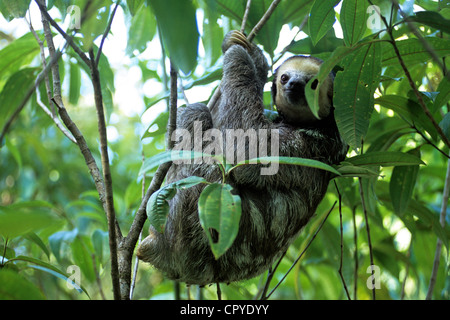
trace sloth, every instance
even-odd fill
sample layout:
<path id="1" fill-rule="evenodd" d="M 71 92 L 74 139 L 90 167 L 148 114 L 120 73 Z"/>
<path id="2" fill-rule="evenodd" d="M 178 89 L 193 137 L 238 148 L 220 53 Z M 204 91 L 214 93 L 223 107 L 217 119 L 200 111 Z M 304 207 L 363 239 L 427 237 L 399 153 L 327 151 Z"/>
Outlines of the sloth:
<path id="1" fill-rule="evenodd" d="M 170 209 L 164 232 L 160 233 L 151 226 L 148 235 L 137 248 L 137 257 L 162 271 L 168 278 L 190 284 L 204 285 L 222 282 L 228 283 L 252 278 L 264 272 L 284 253 L 313 215 L 326 192 L 332 173 L 323 170 L 302 166 L 280 164 L 277 173 L 272 175 L 261 175 L 260 169 L 265 164 L 251 164 L 238 167 L 228 175 L 225 182 L 232 185 L 234 194 L 240 195 L 242 210 L 238 233 L 232 245 L 223 255 L 216 259 L 211 251 L 207 236 L 199 221 L 198 210 L 198 199 L 205 186 L 201 184 L 180 191 L 169 202 Z M 316 58 L 304 56 L 296 56 L 288 59 L 275 71 L 272 87 L 273 99 L 280 117 L 272 121 L 264 115 L 263 92 L 269 67 L 263 53 L 256 45 L 249 43 L 244 35 L 238 31 L 231 31 L 226 36 L 222 45 L 224 56 L 223 65 L 222 94 L 214 110 L 209 110 L 204 104 L 198 103 L 179 109 L 177 126 L 190 132 L 194 131 L 194 122 L 199 121 L 204 131 L 213 128 L 224 132 L 228 129 L 268 129 L 267 146 L 273 138 L 273 129 L 277 132 L 279 156 L 310 158 L 330 164 L 336 164 L 344 160 L 347 148 L 340 135 L 334 119 L 332 99 L 333 91 L 333 74 L 329 76 L 320 88 L 319 119 L 312 114 L 305 98 L 305 84 L 316 75 L 322 62 Z M 222 182 L 222 174 L 215 164 L 177 164 L 173 163 L 168 173 L 167 184 L 191 176 L 200 176 L 211 182 Z M 225 147 L 237 148 L 235 141 L 224 141 Z M 249 142 L 244 147 L 249 149 Z"/>

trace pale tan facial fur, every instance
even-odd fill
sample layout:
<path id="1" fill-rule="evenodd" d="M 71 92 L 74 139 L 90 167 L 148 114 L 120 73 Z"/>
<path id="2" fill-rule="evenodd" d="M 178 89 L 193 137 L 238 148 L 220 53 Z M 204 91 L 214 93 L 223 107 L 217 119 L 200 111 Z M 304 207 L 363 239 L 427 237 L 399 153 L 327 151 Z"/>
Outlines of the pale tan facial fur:
<path id="1" fill-rule="evenodd" d="M 321 61 L 317 59 L 303 56 L 297 56 L 287 60 L 277 69 L 274 81 L 276 86 L 276 91 L 274 91 L 274 101 L 278 111 L 282 114 L 286 121 L 293 124 L 298 124 L 311 123 L 324 118 L 329 115 L 332 104 L 332 86 L 333 84 L 331 76 L 328 77 L 320 88 L 319 105 L 319 119 L 316 118 L 310 110 L 304 93 L 305 87 L 309 80 L 317 74 L 320 68 Z"/>

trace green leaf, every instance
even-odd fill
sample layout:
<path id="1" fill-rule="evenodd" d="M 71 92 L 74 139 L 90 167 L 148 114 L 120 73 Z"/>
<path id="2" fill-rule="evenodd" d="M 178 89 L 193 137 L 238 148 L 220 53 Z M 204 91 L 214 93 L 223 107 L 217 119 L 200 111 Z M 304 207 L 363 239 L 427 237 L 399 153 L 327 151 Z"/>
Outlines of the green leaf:
<path id="1" fill-rule="evenodd" d="M 80 286 L 71 280 L 69 275 L 56 267 L 48 263 L 38 259 L 26 256 L 18 256 L 11 259 L 7 263 L 17 262 L 15 261 L 21 261 L 33 264 L 31 267 L 44 271 L 66 281 L 70 282 L 77 290 L 79 293 L 84 292 L 89 297 L 87 290 L 82 286 Z"/>
<path id="2" fill-rule="evenodd" d="M 17 39 L 1 50 L 0 51 L 0 81 L 14 72 L 15 72 L 22 66 L 28 65 L 34 57 L 39 54 L 40 50 L 39 46 L 36 40 L 31 32 L 21 37 L 22 38 Z"/>
<path id="3" fill-rule="evenodd" d="M 127 6 L 130 11 L 131 15 L 134 16 L 142 6 L 142 5 L 144 2 L 144 0 L 127 0 Z"/>
<path id="4" fill-rule="evenodd" d="M 314 45 L 332 28 L 335 21 L 335 13 L 334 8 L 341 0 L 316 0 L 312 6 L 310 15 L 308 23 L 309 27 L 309 34 L 312 40 Z"/>
<path id="5" fill-rule="evenodd" d="M 28 202 L 20 202 L 12 205 L 1 207 L 0 205 L 0 235 L 9 239 L 42 229 L 51 226 L 60 220 L 53 214 L 52 215 L 50 206 L 42 202 L 34 201 Z"/>
<path id="6" fill-rule="evenodd" d="M 45 298 L 40 290 L 31 282 L 16 272 L 11 270 L 6 269 L 2 268 L 4 269 L 0 269 L 0 300 L 44 300 Z"/>
<path id="7" fill-rule="evenodd" d="M 81 86 L 81 72 L 80 68 L 77 64 L 73 63 L 70 63 L 70 76 L 69 97 L 69 103 L 73 105 L 76 105 L 80 96 Z"/>
<path id="8" fill-rule="evenodd" d="M 450 139 L 450 112 L 448 112 L 444 117 L 440 123 L 439 124 L 439 125 L 441 128 L 446 137 Z"/>
<path id="9" fill-rule="evenodd" d="M 340 14 L 340 21 L 343 31 L 344 41 L 347 46 L 352 46 L 356 44 L 363 36 L 367 28 L 367 16 L 366 12 L 369 4 L 367 1 L 355 0 L 343 0 L 341 9 Z"/>
<path id="10" fill-rule="evenodd" d="M 383 95 L 375 99 L 375 103 L 392 110 L 396 113 L 400 115 L 411 122 L 411 124 L 414 124 L 420 129 L 426 130 L 434 139 L 438 136 L 436 130 L 427 118 L 423 117 L 424 113 L 422 109 L 418 103 L 412 100 L 402 96 L 398 95 Z"/>
<path id="11" fill-rule="evenodd" d="M 232 188 L 229 184 L 220 184 L 214 183 L 206 187 L 201 194 L 199 200 L 198 205 L 200 222 L 207 236 L 213 253 L 216 259 L 225 253 L 232 245 L 239 231 L 239 223 L 241 215 L 241 201 L 239 196 L 231 194 Z"/>
<path id="12" fill-rule="evenodd" d="M 413 193 L 419 169 L 419 165 L 412 165 L 410 166 L 397 166 L 393 169 L 389 185 L 389 189 L 392 202 L 395 211 L 397 215 L 403 214 L 407 208 Z M 420 153 L 418 150 L 414 150 L 409 153 L 420 158 Z"/>
<path id="13" fill-rule="evenodd" d="M 25 68 L 15 73 L 9 78 L 0 94 L 0 127 L 3 128 L 4 124 L 21 103 L 23 99 L 24 92 L 28 91 L 28 90 L 34 83 L 37 73 L 38 69 L 34 68 Z"/>
<path id="14" fill-rule="evenodd" d="M 420 12 L 416 12 L 414 17 L 408 17 L 408 21 L 416 22 L 420 24 L 424 24 L 431 27 L 442 31 L 448 33 L 450 33 L 450 20 L 443 18 L 440 13 L 432 11 L 424 11 Z"/>
<path id="15" fill-rule="evenodd" d="M 436 110 L 441 107 L 448 103 L 450 99 L 450 80 L 446 77 L 444 76 L 441 81 L 437 89 L 439 93 L 436 98 L 434 104 Z"/>
<path id="16" fill-rule="evenodd" d="M 398 40 L 395 42 L 404 62 L 408 65 L 422 63 L 431 59 L 431 56 L 419 39 L 411 38 L 412 39 Z M 450 39 L 445 39 L 434 37 L 425 37 L 424 39 L 429 43 L 438 57 L 443 57 L 450 54 Z M 397 56 L 391 44 L 385 42 L 382 46 L 382 65 L 385 66 L 394 65 L 399 63 Z"/>
<path id="17" fill-rule="evenodd" d="M 401 152 L 389 151 L 391 152 L 373 152 L 348 158 L 343 162 L 344 164 L 348 162 L 355 166 L 400 166 L 417 165 L 421 165 L 425 164 L 421 159 L 414 155 L 406 153 Z"/>
<path id="18" fill-rule="evenodd" d="M 260 157 L 242 161 L 238 163 L 229 170 L 231 170 L 237 167 L 248 164 L 254 164 L 258 162 L 268 163 L 269 162 L 275 162 L 281 164 L 286 164 L 303 166 L 315 168 L 320 169 L 334 173 L 340 175 L 339 171 L 329 165 L 319 161 L 311 159 L 295 157 L 277 157 L 268 156 L 264 157 Z"/>
<path id="19" fill-rule="evenodd" d="M 92 253 L 86 246 L 83 239 L 77 236 L 71 244 L 72 254 L 74 264 L 78 266 L 89 281 L 91 282 L 95 281 L 96 275 L 95 277 L 95 272 L 92 257 Z"/>
<path id="20" fill-rule="evenodd" d="M 372 43 L 362 47 L 344 61 L 344 71 L 338 72 L 334 82 L 334 95 L 333 100 L 335 108 L 335 115 L 337 126 L 345 141 L 353 148 L 360 148 L 363 140 L 367 132 L 374 104 L 374 92 L 378 85 L 378 81 L 381 71 L 380 61 L 381 57 L 378 43 Z"/>
<path id="21" fill-rule="evenodd" d="M 163 233 L 164 231 L 167 219 L 170 209 L 168 201 L 172 199 L 175 195 L 178 190 L 183 189 L 189 188 L 198 184 L 203 183 L 207 183 L 207 181 L 203 178 L 195 176 L 192 176 L 172 183 L 164 187 L 153 193 L 149 200 L 147 204 L 147 215 L 151 225 L 159 232 Z"/>
<path id="22" fill-rule="evenodd" d="M 128 31 L 128 41 L 126 50 L 126 54 L 131 55 L 135 49 L 140 53 L 141 53 L 147 49 L 147 43 L 151 41 L 155 35 L 156 31 L 156 20 L 152 15 L 149 9 L 145 6 L 141 6 L 136 15 L 132 18 L 130 27 Z"/>
<path id="23" fill-rule="evenodd" d="M 10 21 L 15 18 L 21 18 L 25 17 L 25 15 L 29 7 L 31 0 L 7 0 L 3 1 L 0 1 L 0 11 L 5 19 L 9 21 Z"/>
<path id="24" fill-rule="evenodd" d="M 197 55 L 198 51 L 199 35 L 196 18 L 196 10 L 192 1 L 166 0 L 147 0 L 153 11 L 156 17 L 157 23 L 162 36 L 162 40 L 168 56 L 175 65 L 186 75 L 193 71 L 197 64 Z"/>
<path id="25" fill-rule="evenodd" d="M 58 261 L 62 259 L 61 255 L 63 246 L 70 244 L 73 242 L 78 233 L 78 229 L 74 228 L 73 230 L 67 231 L 60 231 L 53 234 L 48 238 L 50 248 L 52 252 L 55 256 Z M 64 253 L 67 251 L 63 251 Z"/>
<path id="26" fill-rule="evenodd" d="M 152 157 L 145 160 L 140 170 L 139 175 L 142 175 L 164 163 L 172 161 L 183 161 L 182 164 L 202 163 L 204 157 L 211 157 L 218 162 L 223 164 L 223 160 L 221 156 L 214 156 L 200 152 L 192 151 L 174 150 L 170 150 L 158 154 Z"/>

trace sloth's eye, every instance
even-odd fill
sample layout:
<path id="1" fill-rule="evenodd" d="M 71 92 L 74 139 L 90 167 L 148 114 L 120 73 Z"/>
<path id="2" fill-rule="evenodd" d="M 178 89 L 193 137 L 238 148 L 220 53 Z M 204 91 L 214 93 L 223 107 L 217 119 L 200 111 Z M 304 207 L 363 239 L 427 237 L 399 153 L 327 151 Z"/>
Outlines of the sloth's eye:
<path id="1" fill-rule="evenodd" d="M 283 74 L 280 79 L 281 83 L 283 84 L 287 83 L 289 79 L 288 75 L 284 74 Z"/>

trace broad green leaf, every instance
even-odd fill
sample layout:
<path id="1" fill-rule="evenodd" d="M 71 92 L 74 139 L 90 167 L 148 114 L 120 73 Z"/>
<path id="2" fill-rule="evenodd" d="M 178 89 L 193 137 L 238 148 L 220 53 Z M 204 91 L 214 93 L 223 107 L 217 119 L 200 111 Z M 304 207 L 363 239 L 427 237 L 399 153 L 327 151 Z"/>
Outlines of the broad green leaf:
<path id="1" fill-rule="evenodd" d="M 260 157 L 247 160 L 239 162 L 233 167 L 230 170 L 243 165 L 249 165 L 262 162 L 265 163 L 271 162 L 275 162 L 281 164 L 286 164 L 304 166 L 325 170 L 339 175 L 341 173 L 334 168 L 322 162 L 316 160 L 303 158 L 293 157 L 275 157 L 267 156 L 265 157 Z"/>
<path id="2" fill-rule="evenodd" d="M 341 165 L 336 168 L 342 177 L 375 177 L 379 175 L 380 174 L 376 171 L 369 168 L 357 166 L 349 165 Z"/>
<path id="3" fill-rule="evenodd" d="M 156 31 L 156 21 L 154 17 L 146 6 L 141 6 L 136 15 L 132 18 L 130 27 L 128 31 L 128 41 L 126 50 L 126 54 L 131 55 L 135 49 L 140 53 L 146 50 L 147 46 L 147 43 L 151 41 L 155 35 Z"/>
<path id="4" fill-rule="evenodd" d="M 363 36 L 367 28 L 367 16 L 366 12 L 369 4 L 366 0 L 343 0 L 341 9 L 340 14 L 340 21 L 343 31 L 344 41 L 347 46 L 352 46 L 356 44 Z"/>
<path id="5" fill-rule="evenodd" d="M 87 290 L 83 286 L 79 286 L 71 280 L 69 275 L 51 264 L 41 260 L 34 258 L 26 256 L 18 256 L 11 259 L 7 262 L 10 263 L 17 261 L 21 261 L 26 262 L 32 264 L 31 267 L 44 271 L 66 281 L 70 282 L 77 290 L 79 293 L 84 292 L 89 297 Z"/>
<path id="6" fill-rule="evenodd" d="M 232 188 L 229 184 L 220 184 L 214 183 L 206 187 L 201 194 L 198 202 L 198 206 L 200 222 L 208 238 L 213 253 L 216 259 L 225 253 L 232 245 L 239 231 L 239 223 L 241 215 L 241 200 L 239 196 L 231 194 Z"/>
<path id="7" fill-rule="evenodd" d="M 12 73 L 17 71 L 20 67 L 28 65 L 34 57 L 38 55 L 40 51 L 39 45 L 31 32 L 21 37 L 22 38 L 17 39 L 1 50 L 0 51 L 0 81 Z"/>
<path id="8" fill-rule="evenodd" d="M 96 278 L 95 273 L 92 257 L 92 252 L 89 250 L 84 242 L 84 239 L 79 236 L 74 239 L 71 245 L 72 255 L 73 260 L 74 264 L 78 266 L 89 281 L 93 282 Z"/>
<path id="9" fill-rule="evenodd" d="M 31 242 L 35 243 L 38 247 L 42 249 L 42 251 L 46 254 L 49 259 L 50 257 L 50 251 L 42 240 L 36 233 L 32 232 L 27 234 L 23 237 L 25 238 Z"/>
<path id="10" fill-rule="evenodd" d="M 372 43 L 362 47 L 346 59 L 344 65 L 344 71 L 338 72 L 334 82 L 334 95 L 333 99 L 335 110 L 335 115 L 337 126 L 345 141 L 353 148 L 360 148 L 363 140 L 367 132 L 374 104 L 374 92 L 378 85 L 381 69 L 380 61 L 381 57 L 378 43 Z"/>
<path id="11" fill-rule="evenodd" d="M 199 39 L 199 35 L 196 18 L 196 10 L 192 1 L 164 0 L 147 0 L 156 17 L 157 23 L 162 36 L 162 40 L 168 56 L 175 65 L 186 75 L 192 72 L 195 68 L 197 64 L 197 56 Z"/>
<path id="12" fill-rule="evenodd" d="M 0 12 L 6 20 L 10 21 L 15 18 L 21 18 L 25 17 L 25 15 L 29 7 L 31 0 L 3 0 L 5 1 L 0 1 Z"/>
<path id="13" fill-rule="evenodd" d="M 53 234 L 48 238 L 50 248 L 52 252 L 55 256 L 57 260 L 60 260 L 66 256 L 61 256 L 62 253 L 67 253 L 61 249 L 69 246 L 74 240 L 78 233 L 78 229 L 74 228 L 73 230 L 67 231 L 60 231 Z"/>
<path id="14" fill-rule="evenodd" d="M 0 300 L 44 300 L 45 298 L 39 288 L 34 284 L 16 272 L 12 270 L 5 269 L 0 268 Z"/>
<path id="15" fill-rule="evenodd" d="M 407 208 L 413 193 L 419 169 L 419 165 L 412 165 L 410 166 L 397 166 L 393 169 L 389 185 L 389 189 L 392 202 L 395 211 L 397 215 L 402 215 Z M 419 157 L 420 157 L 420 153 L 417 149 L 409 153 Z"/>
<path id="16" fill-rule="evenodd" d="M 444 133 L 446 137 L 450 139 L 450 112 L 448 112 L 444 117 L 440 123 L 439 124 L 439 125 Z"/>
<path id="17" fill-rule="evenodd" d="M 417 165 L 421 165 L 425 164 L 421 159 L 416 156 L 407 153 L 391 151 L 385 152 L 375 152 L 367 153 L 360 155 L 348 158 L 342 163 L 344 164 L 347 162 L 355 166 L 400 166 Z"/>
<path id="18" fill-rule="evenodd" d="M 168 201 L 172 199 L 176 195 L 177 190 L 189 188 L 198 184 L 203 183 L 207 183 L 207 181 L 203 178 L 195 176 L 192 176 L 187 178 L 174 182 L 164 187 L 153 193 L 149 200 L 147 204 L 147 215 L 151 225 L 159 232 L 163 233 L 165 228 L 167 217 L 169 213 L 170 209 Z"/>
<path id="19" fill-rule="evenodd" d="M 93 232 L 91 240 L 95 253 L 96 257 L 99 262 L 102 262 L 104 258 L 104 250 L 105 244 L 108 245 L 109 238 L 108 237 L 108 233 L 107 231 L 103 231 L 99 229 L 97 229 Z"/>
<path id="20" fill-rule="evenodd" d="M 82 35 L 82 47 L 83 51 L 88 52 L 92 47 L 94 42 L 97 37 L 102 36 L 107 27 L 109 19 L 109 14 L 111 10 L 110 6 L 111 2 L 110 0 L 87 2 L 83 8 L 81 8 L 81 12 L 85 12 L 87 5 L 89 5 L 87 12 L 86 17 L 80 25 L 81 29 L 79 30 Z"/>
<path id="21" fill-rule="evenodd" d="M 214 156 L 200 152 L 192 151 L 174 150 L 170 150 L 158 154 L 152 157 L 145 160 L 140 170 L 139 175 L 142 175 L 164 163 L 172 161 L 183 161 L 183 164 L 201 163 L 205 157 L 211 157 L 220 163 L 224 163 L 222 157 L 218 156 Z"/>
<path id="22" fill-rule="evenodd" d="M 70 76 L 69 97 L 69 102 L 73 105 L 77 105 L 81 92 L 81 72 L 80 68 L 77 64 L 73 63 L 70 63 Z"/>
<path id="23" fill-rule="evenodd" d="M 443 18 L 440 13 L 432 11 L 423 11 L 421 12 L 416 12 L 414 17 L 409 17 L 408 20 L 419 23 L 420 24 L 424 24 L 431 27 L 442 31 L 448 33 L 450 33 L 450 20 Z"/>
<path id="24" fill-rule="evenodd" d="M 334 8 L 341 0 L 316 0 L 312 6 L 310 16 L 308 21 L 309 29 L 309 34 L 312 40 L 314 45 L 332 28 L 335 21 L 335 13 Z"/>
<path id="25" fill-rule="evenodd" d="M 402 96 L 398 95 L 383 95 L 375 99 L 375 103 L 392 110 L 396 113 L 408 120 L 413 124 L 414 124 L 420 129 L 426 130 L 435 140 L 437 136 L 436 130 L 433 126 L 428 119 L 429 118 L 424 117 L 424 113 L 422 109 L 418 103 L 412 100 Z"/>
<path id="26" fill-rule="evenodd" d="M 431 57 L 428 51 L 418 39 L 412 38 L 411 39 L 399 40 L 395 42 L 404 62 L 408 65 L 422 63 L 431 59 Z M 444 39 L 436 37 L 425 37 L 424 39 L 429 43 L 438 57 L 443 57 L 450 54 L 450 39 Z M 400 63 L 391 44 L 385 42 L 382 46 L 382 66 L 388 66 Z"/>
<path id="27" fill-rule="evenodd" d="M 439 93 L 436 98 L 434 104 L 436 110 L 441 107 L 448 103 L 450 100 L 450 81 L 447 77 L 443 77 L 437 89 Z"/>
<path id="28" fill-rule="evenodd" d="M 60 221 L 51 211 L 51 207 L 41 202 L 33 201 L 28 202 L 20 202 L 12 205 L 0 207 L 0 235 L 9 239 L 42 229 L 51 226 Z"/>
<path id="29" fill-rule="evenodd" d="M 130 11 L 131 15 L 134 16 L 142 6 L 142 5 L 144 2 L 144 0 L 127 0 L 127 6 Z"/>
<path id="30" fill-rule="evenodd" d="M 9 78 L 0 94 L 0 128 L 3 128 L 4 124 L 22 102 L 24 93 L 34 84 L 35 79 L 39 69 L 33 68 L 25 68 L 15 73 Z"/>

